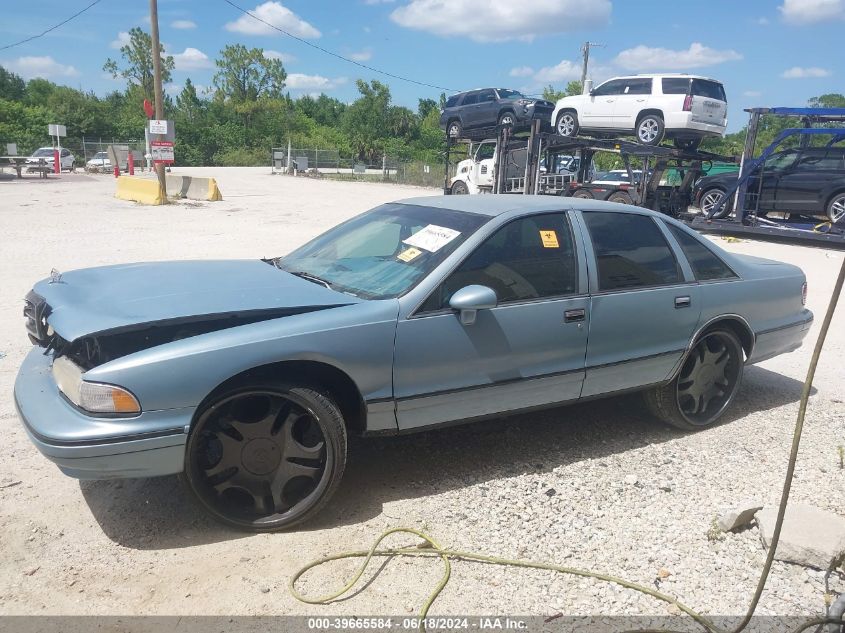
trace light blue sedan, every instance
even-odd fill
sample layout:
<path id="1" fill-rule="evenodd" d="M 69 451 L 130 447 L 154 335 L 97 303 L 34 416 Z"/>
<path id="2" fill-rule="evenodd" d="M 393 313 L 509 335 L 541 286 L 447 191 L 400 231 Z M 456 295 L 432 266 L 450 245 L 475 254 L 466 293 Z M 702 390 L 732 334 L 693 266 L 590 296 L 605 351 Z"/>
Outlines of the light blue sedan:
<path id="1" fill-rule="evenodd" d="M 393 434 L 639 389 L 655 416 L 685 431 L 709 427 L 721 417 L 739 390 L 744 365 L 797 349 L 812 324 L 803 272 L 792 265 L 727 253 L 670 218 L 635 207 L 571 198 L 489 195 L 417 198 L 386 204 L 339 225 L 285 257 L 273 260 L 187 261 L 110 266 L 54 274 L 36 285 L 25 301 L 26 327 L 34 346 L 21 367 L 14 389 L 20 417 L 35 446 L 67 475 L 80 478 L 145 477 L 181 473 L 204 509 L 228 524 L 251 530 L 286 529 L 315 515 L 337 489 L 347 457 L 347 434 Z"/>

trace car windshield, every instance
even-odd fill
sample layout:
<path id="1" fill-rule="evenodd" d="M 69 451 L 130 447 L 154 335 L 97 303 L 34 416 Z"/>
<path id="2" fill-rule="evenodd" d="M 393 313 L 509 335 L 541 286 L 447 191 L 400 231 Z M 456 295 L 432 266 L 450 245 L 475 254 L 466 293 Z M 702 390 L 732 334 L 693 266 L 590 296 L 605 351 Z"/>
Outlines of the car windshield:
<path id="1" fill-rule="evenodd" d="M 506 89 L 497 89 L 498 94 L 500 99 L 516 99 L 523 98 L 523 95 L 519 92 L 514 90 Z"/>
<path id="2" fill-rule="evenodd" d="M 50 148 L 40 148 L 33 153 L 31 157 L 53 157 L 54 153 L 54 149 Z"/>
<path id="3" fill-rule="evenodd" d="M 390 203 L 379 207 L 339 225 L 275 262 L 281 269 L 327 285 L 333 289 L 369 299 L 385 299 L 402 295 L 428 274 L 490 218 L 484 216 L 452 210 L 394 203 Z"/>
<path id="4" fill-rule="evenodd" d="M 105 152 L 99 152 L 93 157 L 96 159 L 102 159 L 107 158 L 107 153 Z"/>

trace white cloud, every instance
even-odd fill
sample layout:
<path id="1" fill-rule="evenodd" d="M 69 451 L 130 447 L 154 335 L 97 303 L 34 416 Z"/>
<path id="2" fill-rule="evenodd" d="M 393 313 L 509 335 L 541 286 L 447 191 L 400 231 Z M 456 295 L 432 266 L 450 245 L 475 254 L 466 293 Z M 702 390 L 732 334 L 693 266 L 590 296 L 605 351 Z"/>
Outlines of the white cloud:
<path id="1" fill-rule="evenodd" d="M 25 79 L 29 79 L 37 77 L 48 79 L 59 77 L 74 77 L 80 74 L 73 66 L 62 64 L 56 61 L 50 56 L 23 56 L 14 60 L 2 61 L 0 65 L 16 73 Z"/>
<path id="2" fill-rule="evenodd" d="M 164 84 L 163 88 L 166 94 L 173 96 L 177 95 L 183 90 L 183 86 L 179 84 L 171 82 L 171 83 Z"/>
<path id="3" fill-rule="evenodd" d="M 684 70 L 714 65 L 730 61 L 742 59 L 742 55 L 733 50 L 718 50 L 707 47 L 698 42 L 693 42 L 687 50 L 677 50 L 641 45 L 622 51 L 615 59 L 615 63 L 626 70 L 638 71 L 653 70 Z"/>
<path id="4" fill-rule="evenodd" d="M 365 49 L 360 51 L 351 53 L 347 56 L 354 61 L 360 62 L 364 62 L 368 61 L 372 58 L 373 54 L 370 49 Z"/>
<path id="5" fill-rule="evenodd" d="M 817 78 L 827 77 L 831 75 L 831 71 L 817 67 L 802 67 L 796 66 L 784 71 L 781 76 L 786 79 Z"/>
<path id="6" fill-rule="evenodd" d="M 515 2 L 511 0 L 411 0 L 408 4 L 395 9 L 390 16 L 393 21 L 402 26 L 443 36 L 469 37 L 475 41 L 486 42 L 516 39 L 530 40 L 537 36 L 588 29 L 603 26 L 609 22 L 611 11 L 611 0 L 533 0 L 529 2 Z"/>
<path id="7" fill-rule="evenodd" d="M 275 1 L 268 1 L 255 7 L 251 13 L 268 23 L 302 38 L 310 39 L 322 37 L 320 31 L 304 20 L 299 17 L 279 2 Z M 281 35 L 281 33 L 262 22 L 248 15 L 244 14 L 234 21 L 226 24 L 225 28 L 230 31 L 250 35 Z"/>
<path id="8" fill-rule="evenodd" d="M 172 28 L 180 30 L 188 30 L 197 28 L 197 24 L 190 20 L 174 20 L 170 25 Z"/>
<path id="9" fill-rule="evenodd" d="M 130 44 L 130 37 L 129 33 L 125 31 L 118 32 L 117 38 L 110 43 L 110 47 L 114 49 L 119 49 L 122 47 Z"/>
<path id="10" fill-rule="evenodd" d="M 268 59 L 277 59 L 281 61 L 285 64 L 294 62 L 297 58 L 293 55 L 286 53 L 281 52 L 274 50 L 264 50 L 264 56 Z"/>
<path id="11" fill-rule="evenodd" d="M 317 91 L 321 91 L 332 90 L 348 81 L 345 77 L 331 79 L 318 75 L 310 75 L 298 73 L 292 73 L 287 76 L 286 83 L 286 87 L 292 90 Z"/>
<path id="12" fill-rule="evenodd" d="M 845 19 L 845 0 L 784 0 L 779 9 L 785 22 L 795 24 L 811 24 L 834 19 Z"/>
<path id="13" fill-rule="evenodd" d="M 535 80 L 541 83 L 567 81 L 581 78 L 581 63 L 567 60 L 563 60 L 554 66 L 546 67 L 541 68 L 535 75 Z"/>
<path id="14" fill-rule="evenodd" d="M 214 65 L 211 59 L 203 52 L 195 48 L 188 47 L 181 53 L 177 53 L 173 54 L 176 71 L 182 71 L 204 69 L 213 67 Z"/>
<path id="15" fill-rule="evenodd" d="M 741 93 L 746 97 L 754 97 L 754 98 L 762 96 L 762 92 L 754 90 L 748 90 Z"/>
<path id="16" fill-rule="evenodd" d="M 534 69 L 528 66 L 522 66 L 510 69 L 509 76 L 514 77 L 523 77 L 530 76 L 534 74 Z"/>

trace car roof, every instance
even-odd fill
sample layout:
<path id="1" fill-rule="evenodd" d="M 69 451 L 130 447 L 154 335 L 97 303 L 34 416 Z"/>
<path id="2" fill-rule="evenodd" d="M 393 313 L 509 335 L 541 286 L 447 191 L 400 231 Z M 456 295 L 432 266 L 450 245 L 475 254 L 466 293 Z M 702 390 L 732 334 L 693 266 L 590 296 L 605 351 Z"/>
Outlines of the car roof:
<path id="1" fill-rule="evenodd" d="M 721 84 L 721 81 L 707 76 L 682 73 L 639 73 L 641 74 L 621 75 L 612 77 L 601 83 L 606 83 L 606 81 L 621 79 L 642 78 L 676 78 L 699 79 L 716 82 Z"/>
<path id="2" fill-rule="evenodd" d="M 482 195 L 459 195 L 418 197 L 395 201 L 399 204 L 403 204 L 459 211 L 494 217 L 511 212 L 520 212 L 526 214 L 546 211 L 551 212 L 572 209 L 587 211 L 609 211 L 638 213 L 655 216 L 661 215 L 647 209 L 618 203 L 586 199 L 542 195 L 530 196 L 511 194 L 484 194 Z"/>

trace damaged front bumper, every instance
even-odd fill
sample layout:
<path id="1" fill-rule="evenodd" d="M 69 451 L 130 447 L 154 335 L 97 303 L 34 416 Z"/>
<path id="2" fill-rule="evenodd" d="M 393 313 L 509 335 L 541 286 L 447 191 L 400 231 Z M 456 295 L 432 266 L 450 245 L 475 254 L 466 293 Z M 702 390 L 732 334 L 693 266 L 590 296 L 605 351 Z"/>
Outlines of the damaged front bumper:
<path id="1" fill-rule="evenodd" d="M 131 418 L 90 416 L 76 408 L 61 395 L 51 372 L 53 355 L 35 346 L 25 358 L 15 382 L 14 397 L 17 411 L 30 438 L 40 452 L 57 465 L 64 474 L 81 479 L 100 479 L 146 477 L 175 474 L 183 470 L 187 431 L 195 411 L 194 407 L 143 412 Z"/>

